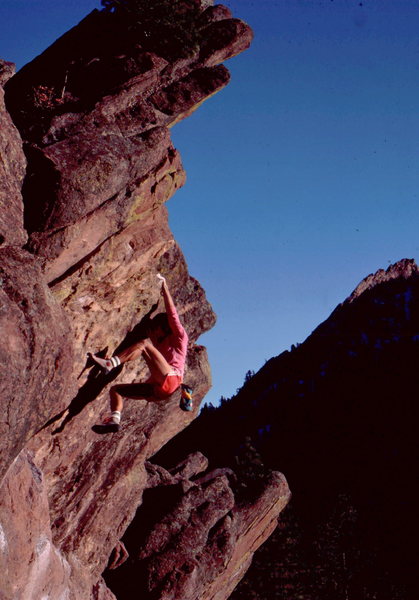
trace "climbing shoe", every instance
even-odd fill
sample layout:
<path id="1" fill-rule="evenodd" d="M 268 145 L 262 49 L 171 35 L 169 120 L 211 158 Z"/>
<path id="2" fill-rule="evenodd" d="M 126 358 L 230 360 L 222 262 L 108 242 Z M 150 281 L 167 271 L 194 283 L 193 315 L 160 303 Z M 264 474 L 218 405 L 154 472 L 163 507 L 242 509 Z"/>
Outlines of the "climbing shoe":
<path id="1" fill-rule="evenodd" d="M 113 433 L 118 432 L 120 428 L 120 424 L 117 420 L 112 417 L 107 418 L 102 424 L 94 425 L 91 429 L 96 433 L 100 434 Z"/>
<path id="2" fill-rule="evenodd" d="M 121 364 L 119 357 L 115 356 L 108 358 L 102 358 L 90 352 L 87 353 L 88 358 L 106 374 L 110 373 L 112 369 L 113 369 Z"/>

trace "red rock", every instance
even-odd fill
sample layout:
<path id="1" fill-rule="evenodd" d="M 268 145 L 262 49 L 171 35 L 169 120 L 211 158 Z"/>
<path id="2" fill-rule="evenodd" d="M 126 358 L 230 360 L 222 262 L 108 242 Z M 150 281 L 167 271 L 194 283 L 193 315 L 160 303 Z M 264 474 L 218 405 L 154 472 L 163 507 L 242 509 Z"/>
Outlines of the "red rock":
<path id="1" fill-rule="evenodd" d="M 25 251 L 11 247 L 0 249 L 0 360 L 2 365 L 7 365 L 7 374 L 3 373 L 0 382 L 0 393 L 7 403 L 7 409 L 2 410 L 0 416 L 0 445 L 1 449 L 0 478 L 28 440 L 43 426 L 56 411 L 60 410 L 74 385 L 69 376 L 72 371 L 72 343 L 69 325 L 63 311 L 53 297 L 43 279 L 42 274 L 35 258 Z"/>
<path id="2" fill-rule="evenodd" d="M 119 541 L 113 550 L 110 557 L 109 562 L 108 569 L 112 570 L 117 568 L 126 561 L 129 556 L 125 546 L 122 541 Z"/>
<path id="3" fill-rule="evenodd" d="M 27 241 L 27 235 L 23 226 L 23 204 L 21 189 L 26 167 L 26 160 L 22 148 L 21 138 L 4 105 L 4 94 L 3 87 L 6 82 L 14 73 L 14 64 L 0 60 L 0 246 L 4 244 L 15 244 L 21 246 Z"/>
<path id="4" fill-rule="evenodd" d="M 30 453 L 22 451 L 12 464 L 0 488 L 0 547 L 1 595 L 2 600 L 42 598 L 90 598 L 91 584 L 84 579 L 80 566 L 75 563 L 71 564 L 54 544 L 51 535 L 47 489 L 41 472 L 34 463 Z M 108 596 L 100 596 L 104 600 L 116 598 L 107 590 Z"/>
<path id="5" fill-rule="evenodd" d="M 365 277 L 351 294 L 345 301 L 345 303 L 351 303 L 362 295 L 366 291 L 372 289 L 381 283 L 382 283 L 401 278 L 404 279 L 409 279 L 413 275 L 419 273 L 419 268 L 413 259 L 403 259 L 389 266 L 386 270 L 380 269 L 376 272 Z"/>
<path id="6" fill-rule="evenodd" d="M 221 573 L 209 581 L 209 585 L 205 588 L 199 600 L 226 600 L 243 577 L 251 563 L 254 553 L 268 538 L 277 526 L 279 515 L 289 502 L 291 495 L 288 485 L 284 476 L 278 472 L 273 472 L 263 492 L 253 502 L 235 507 L 232 512 L 232 522 L 227 528 L 234 531 L 234 541 L 231 554 Z M 213 550 L 209 550 L 207 559 L 209 564 L 216 548 L 214 543 Z"/>
<path id="7" fill-rule="evenodd" d="M 204 35 L 204 41 L 201 46 L 200 55 L 200 60 L 208 67 L 216 65 L 238 54 L 248 48 L 253 38 L 253 33 L 250 27 L 245 23 L 238 19 L 224 19 L 226 20 L 217 21 L 208 26 L 205 30 Z"/>
<path id="8" fill-rule="evenodd" d="M 152 173 L 171 153 L 168 131 L 161 125 L 170 125 L 187 116 L 207 98 L 226 85 L 230 76 L 224 67 L 214 65 L 242 50 L 250 43 L 251 29 L 238 19 L 224 18 L 231 14 L 224 6 L 209 7 L 205 4 L 193 3 L 201 11 L 202 23 L 210 22 L 203 36 L 201 59 L 197 62 L 197 55 L 168 60 L 141 46 L 124 25 L 110 14 L 94 11 L 41 55 L 22 69 L 7 85 L 8 105 L 25 138 L 32 145 L 28 148 L 29 166 L 25 187 L 26 221 L 31 232 L 30 249 L 44 258 L 43 264 L 49 281 L 53 281 L 79 262 L 125 224 L 125 214 L 132 214 L 137 197 L 132 188 L 142 186 L 145 179 L 152 180 Z M 163 190 L 163 182 L 151 191 L 155 203 L 165 201 L 183 181 L 181 169 L 176 181 L 165 178 L 169 189 Z"/>
<path id="9" fill-rule="evenodd" d="M 169 473 L 156 465 L 150 465 L 149 470 L 154 488 L 151 495 L 144 499 L 144 507 L 140 509 L 123 539 L 131 559 L 118 570 L 105 573 L 105 578 L 117 597 L 125 598 L 132 597 L 134 592 L 147 598 L 150 593 L 155 600 L 184 599 L 226 600 L 250 564 L 254 552 L 276 527 L 278 515 L 288 502 L 290 494 L 284 476 L 273 472 L 256 499 L 237 504 L 229 479 L 237 480 L 231 470 L 228 478 L 217 470 L 198 480 L 188 481 L 188 475 L 192 475 L 197 470 L 184 471 L 182 485 L 175 485 L 177 479 L 173 478 L 171 483 Z M 202 455 L 191 455 L 185 462 L 171 471 L 178 476 L 185 465 L 200 464 Z M 159 473 L 163 488 L 159 488 L 155 473 Z"/>
<path id="10" fill-rule="evenodd" d="M 173 479 L 173 482 L 179 481 L 183 479 L 189 479 L 194 476 L 204 471 L 208 468 L 208 460 L 201 452 L 197 451 L 189 455 L 185 460 L 180 463 L 174 468 L 169 471 Z"/>
<path id="11" fill-rule="evenodd" d="M 200 17 L 199 22 L 203 27 L 208 25 L 216 21 L 232 18 L 232 14 L 230 10 L 225 6 L 219 4 L 214 6 L 210 6 L 202 13 Z"/>
<path id="12" fill-rule="evenodd" d="M 221 89 L 228 84 L 230 78 L 229 73 L 224 66 L 220 65 L 216 67 L 197 69 L 181 80 L 172 84 L 166 88 L 158 91 L 149 98 L 155 108 L 169 116 L 167 122 L 173 122 L 173 116 L 177 117 L 176 121 L 180 120 L 184 114 L 189 115 L 191 110 L 196 108 L 206 99 Z"/>
<path id="13" fill-rule="evenodd" d="M 101 253 L 102 245 L 129 226 L 131 232 L 135 229 L 137 235 L 128 242 L 132 246 L 127 249 L 133 254 L 133 248 L 145 250 L 149 241 L 147 232 L 159 216 L 162 220 L 162 225 L 158 225 L 153 236 L 158 239 L 159 232 L 162 236 L 161 241 L 172 236 L 164 223 L 167 214 L 158 210 L 159 206 L 174 194 L 177 189 L 183 185 L 185 177 L 179 156 L 172 146 L 162 148 L 163 158 L 154 169 L 151 164 L 148 174 L 137 182 L 135 178 L 130 186 L 119 191 L 109 200 L 100 204 L 96 209 L 88 212 L 64 227 L 52 228 L 48 231 L 32 234 L 29 247 L 41 257 L 46 277 L 49 282 L 53 282 L 71 269 L 76 269 L 91 258 L 93 252 L 96 256 Z M 63 194 L 62 207 L 66 207 Z M 74 196 L 76 204 L 79 196 Z M 79 209 L 83 209 L 82 202 Z"/>
<path id="14" fill-rule="evenodd" d="M 168 131 L 161 128 L 152 130 L 142 135 L 125 138 L 118 136 L 91 135 L 72 137 L 47 147 L 35 158 L 36 172 L 32 173 L 26 187 L 26 194 L 33 200 L 27 204 L 28 220 L 31 226 L 31 231 L 45 231 L 58 229 L 78 221 L 99 207 L 106 201 L 127 188 L 129 183 L 134 184 L 152 172 L 166 157 L 170 143 Z"/>
<path id="15" fill-rule="evenodd" d="M 73 336 L 76 346 L 84 346 L 75 362 L 74 377 L 82 369 L 86 349 L 96 350 L 106 345 L 114 350 L 126 334 L 127 316 L 133 327 L 144 314 L 144 306 L 158 299 L 155 274 L 148 271 L 150 256 L 155 254 L 159 270 L 166 274 L 183 319 L 190 334 L 191 346 L 188 358 L 187 380 L 194 388 L 196 408 L 192 414 L 179 411 L 177 395 L 169 404 L 157 405 L 141 401 L 128 401 L 125 408 L 122 435 L 99 438 L 89 429 L 108 409 L 108 394 L 100 395 L 107 381 L 87 380 L 73 400 L 68 413 L 64 413 L 32 443 L 38 463 L 43 470 L 50 487 L 51 507 L 54 537 L 60 547 L 77 556 L 78 560 L 86 563 L 97 578 L 105 567 L 109 554 L 132 517 L 141 499 L 145 481 L 144 460 L 153 454 L 167 441 L 195 417 L 201 399 L 208 389 L 210 378 L 205 349 L 191 345 L 202 329 L 212 324 L 213 316 L 197 282 L 188 276 L 185 264 L 176 245 L 172 241 L 163 245 L 160 252 L 153 248 L 152 236 L 156 236 L 157 248 L 161 245 L 159 230 L 152 226 L 149 237 L 143 235 L 141 245 L 135 237 L 129 238 L 142 224 L 134 223 L 121 233 L 121 251 L 114 240 L 109 248 L 118 255 L 118 263 L 113 263 L 107 249 L 103 247 L 103 263 L 96 256 L 80 270 L 54 286 L 54 291 L 61 300 L 73 324 Z M 146 377 L 144 365 L 139 361 L 125 369 L 122 380 L 128 382 Z M 118 287 L 134 276 L 135 285 Z M 120 252 L 128 252 L 128 261 L 123 261 Z M 83 441 L 79 440 L 80 427 L 83 431 Z M 133 240 L 132 246 L 125 243 L 128 238 Z M 96 285 L 99 279 L 103 280 L 102 286 Z M 65 512 L 67 519 L 61 519 Z"/>
<path id="16" fill-rule="evenodd" d="M 148 98 L 160 90 L 186 77 L 190 72 L 203 67 L 212 67 L 246 49 L 251 42 L 252 32 L 249 26 L 238 19 L 231 19 L 230 10 L 223 6 L 207 7 L 203 6 L 197 21 L 197 28 L 203 28 L 201 47 L 185 58 L 164 57 L 156 51 L 142 47 L 138 35 L 127 31 L 127 27 L 109 14 L 95 10 L 78 25 L 59 39 L 41 55 L 22 69 L 7 86 L 8 103 L 14 119 L 23 135 L 24 139 L 42 146 L 63 139 L 67 135 L 93 128 L 113 128 L 120 122 L 131 127 L 135 126 L 137 134 L 161 123 L 158 114 L 154 114 Z"/>

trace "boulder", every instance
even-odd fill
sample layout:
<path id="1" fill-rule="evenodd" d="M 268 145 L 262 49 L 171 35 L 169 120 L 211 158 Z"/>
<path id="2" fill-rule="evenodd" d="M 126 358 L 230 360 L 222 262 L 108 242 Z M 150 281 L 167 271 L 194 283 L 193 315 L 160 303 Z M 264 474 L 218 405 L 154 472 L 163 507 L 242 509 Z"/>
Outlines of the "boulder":
<path id="1" fill-rule="evenodd" d="M 104 578 L 119 600 L 127 600 L 134 597 L 153 598 L 157 600 L 226 600 L 249 567 L 255 551 L 276 528 L 278 516 L 289 501 L 290 493 L 285 477 L 279 473 L 266 473 L 256 493 L 244 500 L 240 493 L 240 481 L 231 469 L 218 469 L 197 477 L 209 464 L 200 452 L 194 452 L 169 472 L 160 466 L 148 463 L 148 488 L 144 494 L 143 503 L 121 541 L 117 545 Z"/>

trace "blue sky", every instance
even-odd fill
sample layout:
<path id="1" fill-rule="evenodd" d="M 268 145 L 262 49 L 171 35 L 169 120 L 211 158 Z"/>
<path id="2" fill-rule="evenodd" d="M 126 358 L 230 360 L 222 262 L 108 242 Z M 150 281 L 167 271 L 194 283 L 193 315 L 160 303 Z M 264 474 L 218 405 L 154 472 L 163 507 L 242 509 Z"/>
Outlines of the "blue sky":
<path id="1" fill-rule="evenodd" d="M 257 370 L 266 360 L 306 338 L 352 290 L 364 276 L 399 259 L 418 257 L 419 187 L 419 2 L 404 0 L 280 0 L 226 0 L 234 15 L 247 21 L 256 33 L 251 49 L 227 63 L 233 78 L 228 87 L 205 103 L 195 114 L 172 129 L 173 141 L 181 153 L 188 178 L 186 186 L 169 201 L 170 225 L 186 256 L 191 274 L 201 282 L 219 318 L 216 327 L 199 340 L 207 346 L 213 371 L 213 388 L 206 399 L 215 403 L 221 395 L 229 396 L 241 385 L 247 369 Z M 5 0 L 0 6 L 0 56 L 22 66 L 100 3 L 87 0 Z"/>

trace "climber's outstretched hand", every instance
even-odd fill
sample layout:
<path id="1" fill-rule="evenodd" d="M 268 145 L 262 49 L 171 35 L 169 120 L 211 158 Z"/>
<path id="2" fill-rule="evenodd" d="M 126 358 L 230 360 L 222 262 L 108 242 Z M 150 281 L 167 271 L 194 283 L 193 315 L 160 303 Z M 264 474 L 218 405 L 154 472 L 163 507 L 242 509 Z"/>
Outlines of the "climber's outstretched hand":
<path id="1" fill-rule="evenodd" d="M 166 311 L 167 312 L 171 312 L 177 309 L 175 309 L 173 300 L 170 293 L 166 280 L 166 278 L 164 277 L 159 273 L 158 272 L 157 277 L 162 284 L 161 290 L 164 300 Z"/>
<path id="2" fill-rule="evenodd" d="M 157 275 L 158 280 L 161 282 L 161 292 L 163 295 L 163 296 L 165 295 L 165 291 L 168 291 L 168 287 L 167 285 L 166 278 L 159 273 Z"/>

